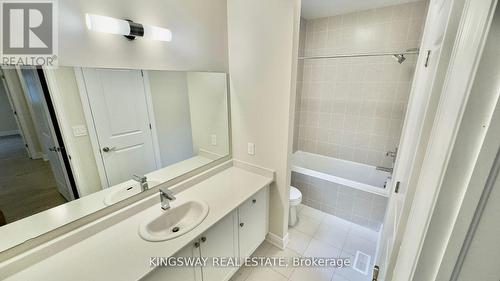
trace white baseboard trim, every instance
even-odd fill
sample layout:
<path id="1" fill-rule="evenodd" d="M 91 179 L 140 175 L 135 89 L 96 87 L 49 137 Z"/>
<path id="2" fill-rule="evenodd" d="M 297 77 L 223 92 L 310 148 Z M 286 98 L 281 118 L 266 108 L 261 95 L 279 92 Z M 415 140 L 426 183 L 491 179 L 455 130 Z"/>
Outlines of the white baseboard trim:
<path id="1" fill-rule="evenodd" d="M 283 238 L 277 235 L 270 232 L 269 232 L 266 237 L 266 241 L 276 246 L 281 249 L 285 249 L 289 242 L 289 233 L 286 233 L 286 234 Z"/>
<path id="2" fill-rule="evenodd" d="M 13 135 L 17 135 L 20 134 L 19 130 L 10 130 L 8 131 L 0 131 L 0 137 Z"/>

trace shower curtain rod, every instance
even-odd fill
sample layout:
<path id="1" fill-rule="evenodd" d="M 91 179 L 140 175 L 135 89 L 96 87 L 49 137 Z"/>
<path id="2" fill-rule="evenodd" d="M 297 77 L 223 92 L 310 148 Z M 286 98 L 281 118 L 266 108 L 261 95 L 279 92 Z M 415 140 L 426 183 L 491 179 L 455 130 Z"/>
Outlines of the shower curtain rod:
<path id="1" fill-rule="evenodd" d="M 374 53 L 362 53 L 333 55 L 317 56 L 305 56 L 297 58 L 300 60 L 317 59 L 341 58 L 364 57 L 370 57 L 389 56 L 400 55 L 400 54 L 404 55 L 419 54 L 419 51 L 407 51 L 403 52 L 396 52 Z"/>

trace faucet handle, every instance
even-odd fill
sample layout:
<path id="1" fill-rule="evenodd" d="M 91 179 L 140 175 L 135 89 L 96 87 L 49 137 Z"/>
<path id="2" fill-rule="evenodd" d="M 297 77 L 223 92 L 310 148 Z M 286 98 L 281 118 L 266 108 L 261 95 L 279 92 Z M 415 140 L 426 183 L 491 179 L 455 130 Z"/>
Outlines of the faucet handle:
<path id="1" fill-rule="evenodd" d="M 146 183 L 147 181 L 147 177 L 143 175 L 136 175 L 134 174 L 132 178 L 134 178 L 132 179 L 140 183 Z"/>

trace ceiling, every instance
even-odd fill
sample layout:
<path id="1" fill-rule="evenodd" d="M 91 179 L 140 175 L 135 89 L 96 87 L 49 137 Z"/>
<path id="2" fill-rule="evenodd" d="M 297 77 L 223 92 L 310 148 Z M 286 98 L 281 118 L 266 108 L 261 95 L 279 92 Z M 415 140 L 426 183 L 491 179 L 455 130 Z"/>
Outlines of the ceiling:
<path id="1" fill-rule="evenodd" d="M 307 20 L 317 18 L 349 13 L 357 11 L 367 10 L 380 7 L 420 1 L 421 0 L 302 0 L 302 9 L 301 16 Z"/>

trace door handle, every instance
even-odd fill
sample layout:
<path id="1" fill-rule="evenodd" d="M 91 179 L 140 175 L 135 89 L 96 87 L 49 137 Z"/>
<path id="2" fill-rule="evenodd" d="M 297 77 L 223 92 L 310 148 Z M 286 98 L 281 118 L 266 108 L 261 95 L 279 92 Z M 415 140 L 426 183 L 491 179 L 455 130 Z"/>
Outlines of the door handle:
<path id="1" fill-rule="evenodd" d="M 244 226 L 244 225 L 243 221 L 242 223 L 239 224 L 241 228 L 242 227 Z"/>
<path id="2" fill-rule="evenodd" d="M 110 152 L 115 150 L 117 148 L 115 147 L 106 147 L 102 148 L 102 151 L 105 152 Z"/>
<path id="3" fill-rule="evenodd" d="M 55 152 L 59 152 L 61 149 L 58 147 L 51 147 L 50 146 L 49 151 Z"/>

